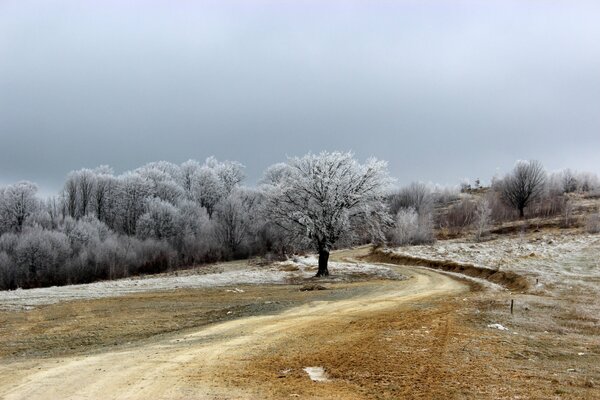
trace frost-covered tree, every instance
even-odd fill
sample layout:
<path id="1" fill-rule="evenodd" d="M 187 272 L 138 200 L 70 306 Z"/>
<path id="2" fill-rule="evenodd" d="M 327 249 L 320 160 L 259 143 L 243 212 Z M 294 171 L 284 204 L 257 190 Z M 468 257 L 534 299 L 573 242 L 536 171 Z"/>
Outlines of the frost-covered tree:
<path id="1" fill-rule="evenodd" d="M 45 209 L 48 215 L 50 225 L 49 229 L 56 230 L 62 218 L 61 213 L 61 207 L 60 198 L 57 196 L 53 196 L 46 199 L 45 204 Z"/>
<path id="2" fill-rule="evenodd" d="M 63 199 L 64 207 L 64 216 L 76 217 L 77 209 L 78 194 L 77 183 L 73 176 L 70 174 L 65 182 L 63 190 L 61 195 Z"/>
<path id="3" fill-rule="evenodd" d="M 187 199 L 192 200 L 193 198 L 193 191 L 192 191 L 196 174 L 197 174 L 201 167 L 201 164 L 195 160 L 191 160 L 191 159 L 181 164 L 180 168 L 181 172 L 180 174 L 179 183 L 183 190 Z"/>
<path id="4" fill-rule="evenodd" d="M 289 176 L 291 172 L 291 169 L 289 165 L 285 163 L 278 163 L 270 166 L 264 171 L 263 176 L 261 180 L 261 184 L 268 185 L 276 185 L 278 184 Z"/>
<path id="5" fill-rule="evenodd" d="M 29 216 L 36 212 L 41 207 L 39 201 L 36 197 L 37 187 L 34 183 L 24 181 L 13 185 L 10 185 L 0 190 L 0 234 L 4 232 L 20 232 Z"/>
<path id="6" fill-rule="evenodd" d="M 192 198 L 205 208 L 210 218 L 212 218 L 215 208 L 219 202 L 227 197 L 241 182 L 244 178 L 243 167 L 240 163 L 230 161 L 220 162 L 215 157 L 209 157 L 201 167 L 197 168 L 192 178 L 191 187 Z M 192 167 L 188 164 L 188 168 Z"/>
<path id="7" fill-rule="evenodd" d="M 245 176 L 243 171 L 244 167 L 240 162 L 230 161 L 219 162 L 215 157 L 209 157 L 204 164 L 215 171 L 220 181 L 225 192 L 225 196 L 229 195 L 240 183 L 244 180 Z"/>
<path id="8" fill-rule="evenodd" d="M 568 193 L 575 192 L 579 186 L 578 181 L 574 173 L 569 169 L 565 169 L 567 170 L 562 171 L 561 182 L 562 190 L 564 193 Z"/>
<path id="9" fill-rule="evenodd" d="M 181 222 L 179 212 L 176 207 L 168 202 L 156 198 L 148 199 L 147 211 L 141 216 L 137 222 L 136 234 L 142 238 L 153 238 L 159 240 L 166 240 L 173 243 L 180 232 Z"/>
<path id="10" fill-rule="evenodd" d="M 569 193 L 578 191 L 585 192 L 591 191 L 598 187 L 598 177 L 594 173 L 573 171 L 569 169 L 566 169 L 551 173 L 548 179 L 548 183 L 550 190 L 559 193 Z"/>
<path id="11" fill-rule="evenodd" d="M 180 170 L 178 166 L 174 164 L 163 162 L 151 163 L 139 168 L 135 171 L 139 176 L 147 182 L 149 186 L 149 196 L 154 197 L 173 204 L 177 204 L 184 196 L 184 191 L 178 183 L 180 175 Z"/>
<path id="12" fill-rule="evenodd" d="M 310 243 L 319 254 L 319 265 L 317 276 L 327 276 L 329 253 L 339 238 L 344 234 L 355 229 L 356 216 L 362 212 L 364 204 L 382 202 L 384 193 L 389 181 L 386 162 L 370 159 L 364 165 L 355 160 L 352 153 L 332 152 L 323 152 L 319 154 L 310 154 L 289 160 L 290 173 L 278 183 L 268 186 L 268 214 L 275 222 L 289 233 L 291 238 Z"/>
<path id="13" fill-rule="evenodd" d="M 159 171 L 169 177 L 170 180 L 177 181 L 180 179 L 181 173 L 181 168 L 176 164 L 166 161 L 157 161 L 148 163 L 134 171 L 144 176 L 145 171 Z"/>
<path id="14" fill-rule="evenodd" d="M 99 220 L 114 228 L 117 211 L 117 197 L 119 189 L 119 181 L 111 174 L 102 173 L 97 175 L 96 182 L 96 190 L 94 198 L 94 213 Z"/>
<path id="15" fill-rule="evenodd" d="M 109 228 L 103 223 L 93 216 L 87 216 L 79 220 L 75 220 L 69 217 L 66 218 L 60 230 L 68 237 L 73 252 L 78 252 L 85 248 L 103 241 L 112 234 Z"/>
<path id="16" fill-rule="evenodd" d="M 136 234 L 136 228 L 138 219 L 146 210 L 145 200 L 151 194 L 151 189 L 147 181 L 138 174 L 130 173 L 121 177 L 120 180 L 118 207 L 119 217 L 121 224 L 122 231 L 130 236 Z"/>
<path id="17" fill-rule="evenodd" d="M 82 170 L 72 171 L 68 176 L 64 186 L 63 193 L 68 213 L 68 215 L 74 218 L 80 218 L 93 211 L 93 199 L 95 194 L 96 184 L 96 174 L 93 170 L 87 169 L 80 169 Z"/>
<path id="18" fill-rule="evenodd" d="M 248 189 L 238 189 L 234 191 L 218 205 L 215 211 L 215 234 L 220 243 L 222 243 L 229 255 L 235 255 L 239 250 L 241 246 L 250 236 L 257 213 L 258 195 L 255 191 Z"/>
<path id="19" fill-rule="evenodd" d="M 25 285 L 30 287 L 40 285 L 46 286 L 58 283 L 59 270 L 66 262 L 70 253 L 70 247 L 67 237 L 61 232 L 45 230 L 41 228 L 32 228 L 25 231 L 20 235 L 16 246 L 14 250 L 14 258 L 16 266 L 22 274 L 26 276 Z"/>
<path id="20" fill-rule="evenodd" d="M 195 202 L 187 200 L 180 203 L 178 208 L 181 224 L 179 229 L 181 238 L 176 247 L 181 261 L 185 265 L 190 265 L 200 261 L 206 261 L 209 255 L 211 248 L 215 247 L 215 241 L 213 233 L 212 224 L 205 209 L 199 206 Z"/>
<path id="21" fill-rule="evenodd" d="M 600 180 L 597 174 L 591 173 L 580 173 L 578 180 L 580 184 L 580 190 L 583 192 L 587 192 L 600 189 Z"/>
<path id="22" fill-rule="evenodd" d="M 211 218 L 218 202 L 225 197 L 225 190 L 216 172 L 212 169 L 206 166 L 202 166 L 195 176 L 192 185 L 192 191 L 194 200 L 207 211 L 209 218 Z"/>
<path id="23" fill-rule="evenodd" d="M 402 245 L 413 244 L 413 241 L 418 231 L 418 214 L 414 208 L 401 208 L 396 215 L 395 227 L 392 238 L 393 243 L 397 245 Z"/>
<path id="24" fill-rule="evenodd" d="M 94 195 L 96 180 L 96 176 L 94 172 L 88 169 L 85 169 L 78 171 L 77 176 L 79 204 L 78 216 L 82 217 L 86 215 L 90 212 L 92 201 Z"/>
<path id="25" fill-rule="evenodd" d="M 546 173 L 541 163 L 535 160 L 529 161 L 518 161 L 512 172 L 505 176 L 501 182 L 500 187 L 503 199 L 510 206 L 519 211 L 519 218 L 524 218 L 524 209 L 543 194 L 545 188 L 546 178 Z"/>

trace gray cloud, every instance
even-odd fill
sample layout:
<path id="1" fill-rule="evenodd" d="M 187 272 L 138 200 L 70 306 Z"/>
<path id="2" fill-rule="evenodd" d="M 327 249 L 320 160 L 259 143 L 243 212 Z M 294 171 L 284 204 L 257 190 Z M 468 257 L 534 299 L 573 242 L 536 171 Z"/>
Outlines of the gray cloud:
<path id="1" fill-rule="evenodd" d="M 374 156 L 390 161 L 390 170 L 402 182 L 421 180 L 452 184 L 464 177 L 490 178 L 497 170 L 507 171 L 516 159 L 539 158 L 550 170 L 565 167 L 600 172 L 596 150 L 600 147 L 600 49 L 595 42 L 600 35 L 600 7 L 592 2 L 478 1 L 327 2 L 227 1 L 195 3 L 151 2 L 49 2 L 20 0 L 0 2 L 0 184 L 27 178 L 40 183 L 46 192 L 56 191 L 68 170 L 108 163 L 120 172 L 154 160 L 182 161 L 214 155 L 246 164 L 250 182 L 256 181 L 265 166 L 297 154 L 326 149 L 354 150 L 359 158 Z"/>

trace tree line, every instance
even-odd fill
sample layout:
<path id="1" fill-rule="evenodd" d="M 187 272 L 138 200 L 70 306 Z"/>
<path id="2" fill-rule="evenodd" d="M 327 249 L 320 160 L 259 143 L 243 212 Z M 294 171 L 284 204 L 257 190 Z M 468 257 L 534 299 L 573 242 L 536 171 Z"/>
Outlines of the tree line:
<path id="1" fill-rule="evenodd" d="M 82 283 L 156 272 L 208 262 L 261 255 L 270 259 L 283 257 L 299 250 L 312 250 L 319 254 L 318 276 L 328 275 L 327 262 L 331 249 L 360 243 L 391 243 L 397 245 L 427 243 L 435 240 L 434 229 L 446 226 L 474 225 L 480 236 L 484 235 L 489 222 L 495 219 L 524 217 L 534 204 L 555 191 L 561 194 L 577 191 L 593 191 L 599 187 L 596 176 L 563 171 L 559 174 L 547 174 L 539 162 L 518 162 L 512 172 L 493 181 L 488 196 L 470 207 L 456 188 L 435 188 L 418 182 L 395 190 L 385 162 L 373 158 L 360 164 L 351 153 L 324 152 L 294 158 L 267 168 L 259 185 L 252 187 L 243 186 L 245 168 L 240 163 L 209 158 L 202 163 L 191 159 L 179 165 L 164 161 L 151 163 L 117 176 L 108 166 L 74 171 L 68 175 L 60 193 L 48 199 L 38 198 L 36 184 L 22 182 L 0 188 L 0 289 L 9 289 Z"/>

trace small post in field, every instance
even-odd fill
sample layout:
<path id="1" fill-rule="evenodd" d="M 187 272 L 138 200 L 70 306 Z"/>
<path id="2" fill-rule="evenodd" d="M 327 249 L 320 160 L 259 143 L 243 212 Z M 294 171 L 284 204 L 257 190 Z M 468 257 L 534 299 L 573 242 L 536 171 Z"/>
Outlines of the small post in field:
<path id="1" fill-rule="evenodd" d="M 514 301 L 515 300 L 511 299 L 511 303 L 510 308 L 511 315 L 513 315 Z"/>

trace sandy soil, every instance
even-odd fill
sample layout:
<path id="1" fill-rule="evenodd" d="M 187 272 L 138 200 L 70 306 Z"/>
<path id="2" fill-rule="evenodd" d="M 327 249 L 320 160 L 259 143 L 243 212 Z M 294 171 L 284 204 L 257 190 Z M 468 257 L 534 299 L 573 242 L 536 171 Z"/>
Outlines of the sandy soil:
<path id="1" fill-rule="evenodd" d="M 466 286 L 450 278 L 427 271 L 404 270 L 410 279 L 402 281 L 382 281 L 377 291 L 372 291 L 344 300 L 311 302 L 276 314 L 242 318 L 209 326 L 196 332 L 164 338 L 128 348 L 94 354 L 22 361 L 13 360 L 5 363 L 0 369 L 3 378 L 0 384 L 1 399 L 76 398 L 222 398 L 261 398 L 260 386 L 250 389 L 243 386 L 231 386 L 224 377 L 235 375 L 235 371 L 248 366 L 248 360 L 253 358 L 264 360 L 264 354 L 283 346 L 300 332 L 317 327 L 329 332 L 328 327 L 342 321 L 346 323 L 397 308 L 401 304 L 416 302 L 430 297 L 465 292 Z"/>

